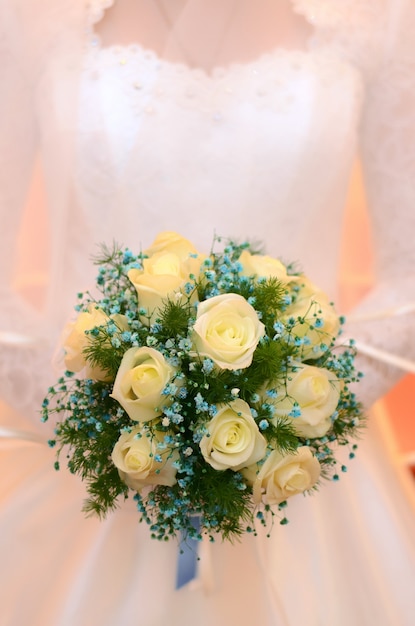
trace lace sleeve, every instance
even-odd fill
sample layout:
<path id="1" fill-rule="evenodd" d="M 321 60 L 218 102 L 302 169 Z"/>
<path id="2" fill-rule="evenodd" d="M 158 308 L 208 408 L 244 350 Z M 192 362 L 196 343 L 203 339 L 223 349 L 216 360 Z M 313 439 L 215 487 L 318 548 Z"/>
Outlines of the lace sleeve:
<path id="1" fill-rule="evenodd" d="M 367 197 L 370 210 L 375 251 L 376 273 L 377 280 L 375 288 L 353 313 L 347 333 L 363 343 L 415 362 L 414 310 L 406 305 L 415 304 L 415 84 L 415 6 L 411 0 L 395 0 L 385 23 L 388 27 L 383 36 L 381 53 L 378 66 L 369 79 L 366 104 L 363 119 L 361 137 L 361 150 Z M 360 354 L 359 367 L 366 373 L 359 391 L 368 406 L 387 391 L 402 376 L 402 371 Z M 380 314 L 400 307 L 408 311 L 400 315 Z"/>
<path id="2" fill-rule="evenodd" d="M 73 209 L 73 195 L 69 192 L 74 154 L 74 146 L 80 66 L 84 50 L 86 2 L 75 2 L 71 0 L 9 0 L 0 2 L 0 187 L 0 398 L 40 428 L 39 411 L 42 399 L 55 376 L 51 363 L 59 333 L 69 309 L 65 299 L 65 289 L 61 287 L 63 268 L 68 266 L 67 251 L 65 245 L 69 212 Z M 49 250 L 45 304 L 42 311 L 38 311 L 20 295 L 14 283 L 14 270 L 17 265 L 17 238 L 22 222 L 24 204 L 38 146 L 42 155 L 42 164 L 47 182 Z"/>
<path id="3" fill-rule="evenodd" d="M 17 239 L 21 223 L 24 204 L 32 171 L 37 143 L 37 132 L 35 120 L 33 92 L 23 59 L 25 41 L 20 26 L 19 13 L 13 3 L 2 3 L 0 10 L 0 83 L 2 87 L 0 102 L 0 297 L 0 397 L 13 407 L 26 410 L 29 404 L 34 405 L 33 375 L 28 375 L 30 371 L 39 371 L 40 350 L 37 346 L 42 335 L 42 320 L 40 314 L 23 299 L 14 287 L 13 275 L 17 262 Z"/>
<path id="4" fill-rule="evenodd" d="M 36 141 L 36 134 L 32 109 L 33 98 L 27 81 L 18 60 L 18 55 L 8 36 L 10 21 L 2 6 L 0 17 L 0 79 L 2 87 L 2 96 L 0 100 L 0 182 L 1 240 L 0 251 L 1 291 L 2 311 L 7 310 L 10 296 L 9 290 L 14 256 L 14 247 L 21 217 L 21 209 L 27 189 L 27 185 L 32 166 Z M 5 330 L 3 317 L 1 331 Z"/>

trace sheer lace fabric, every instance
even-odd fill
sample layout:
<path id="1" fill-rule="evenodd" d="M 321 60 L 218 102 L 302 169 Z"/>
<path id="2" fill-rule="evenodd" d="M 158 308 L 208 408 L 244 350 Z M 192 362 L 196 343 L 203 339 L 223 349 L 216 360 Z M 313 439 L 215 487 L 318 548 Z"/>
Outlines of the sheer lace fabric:
<path id="1" fill-rule="evenodd" d="M 96 25 L 114 2 L 61 0 L 15 1 L 0 6 L 0 81 L 5 87 L 0 103 L 0 296 L 0 396 L 26 416 L 28 428 L 37 429 L 40 399 L 54 376 L 49 364 L 61 328 L 70 313 L 76 293 L 92 284 L 94 271 L 89 262 L 95 243 L 116 239 L 135 249 L 147 245 L 158 231 L 172 228 L 191 238 L 199 248 L 209 250 L 214 229 L 221 234 L 263 240 L 269 253 L 299 262 L 315 281 L 336 296 L 337 261 L 344 199 L 352 162 L 359 149 L 362 156 L 373 225 L 378 282 L 354 314 L 371 313 L 415 300 L 414 262 L 415 128 L 415 8 L 410 0 L 296 0 L 292 6 L 313 25 L 314 35 L 305 50 L 276 49 L 249 62 L 227 65 L 209 73 L 166 60 L 138 44 L 104 48 L 96 38 Z M 137 533 L 132 509 L 118 513 L 102 526 L 77 515 L 83 492 L 72 477 L 50 476 L 52 462 L 46 453 L 27 449 L 27 463 L 16 466 L 16 449 L 2 458 L 14 477 L 15 497 L 8 499 L 4 518 L 9 529 L 36 505 L 34 522 L 27 522 L 27 538 L 53 527 L 45 554 L 66 564 L 49 609 L 31 597 L 41 624 L 131 624 L 136 596 L 130 589 L 146 588 L 146 579 L 157 585 L 159 600 L 143 624 L 161 624 L 164 606 L 183 625 L 188 626 L 196 609 L 206 624 L 233 622 L 228 606 L 243 605 L 241 623 L 284 623 L 278 609 L 268 609 L 268 596 L 255 546 L 248 540 L 238 550 L 238 564 L 251 563 L 246 579 L 231 569 L 236 553 L 219 545 L 214 548 L 216 570 L 238 581 L 239 589 L 252 589 L 253 613 L 227 586 L 210 602 L 201 592 L 173 595 L 171 578 L 159 576 L 174 569 L 174 549 L 146 543 L 146 528 Z M 292 503 L 292 527 L 272 540 L 267 570 L 284 599 L 292 625 L 308 615 L 311 626 L 368 623 L 376 615 L 378 624 L 410 624 L 414 609 L 401 579 L 414 580 L 411 550 L 394 524 L 410 529 L 413 525 L 394 481 L 385 493 L 383 487 L 389 480 L 377 442 L 362 452 L 364 466 L 352 471 L 348 490 L 326 488 L 314 500 Z M 43 312 L 35 311 L 14 289 L 15 241 L 35 153 L 40 148 L 48 198 L 50 229 L 50 281 Z M 346 333 L 362 341 L 415 360 L 413 318 L 409 315 L 391 319 L 349 323 Z M 361 368 L 367 372 L 358 392 L 368 404 L 385 392 L 401 373 L 362 356 Z M 403 573 L 394 579 L 388 568 L 393 555 L 377 548 L 395 535 L 397 544 L 393 565 Z M 297 575 L 301 589 L 312 589 L 301 608 L 294 599 L 296 588 L 289 583 Z M 23 623 L 26 608 L 15 600 L 11 624 Z M 99 590 L 92 583 L 104 566 L 121 574 L 101 580 Z M 300 555 L 306 554 L 303 572 L 293 571 Z M 350 556 L 338 551 L 341 540 L 350 547 Z M 24 469 L 30 467 L 32 479 L 29 490 Z M 68 534 L 73 536 L 74 556 L 67 541 Z M 129 548 L 127 563 L 118 554 Z M 334 568 L 330 552 L 343 566 Z M 52 567 L 46 576 L 53 589 Z M 311 520 L 305 533 L 302 519 Z M 360 520 L 358 530 L 349 518 Z M 32 558 L 32 548 L 22 541 Z M 287 577 L 280 564 L 287 563 Z"/>

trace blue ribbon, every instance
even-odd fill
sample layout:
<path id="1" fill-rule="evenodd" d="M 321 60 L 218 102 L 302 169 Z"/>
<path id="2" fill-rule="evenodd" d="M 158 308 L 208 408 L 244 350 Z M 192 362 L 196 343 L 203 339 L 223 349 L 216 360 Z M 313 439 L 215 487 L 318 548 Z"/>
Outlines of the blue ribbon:
<path id="1" fill-rule="evenodd" d="M 181 533 L 177 565 L 176 590 L 181 588 L 197 577 L 197 566 L 199 541 L 188 536 L 184 537 Z M 190 522 L 198 535 L 200 532 L 201 526 L 200 515 L 196 515 L 194 516 L 190 516 Z"/>

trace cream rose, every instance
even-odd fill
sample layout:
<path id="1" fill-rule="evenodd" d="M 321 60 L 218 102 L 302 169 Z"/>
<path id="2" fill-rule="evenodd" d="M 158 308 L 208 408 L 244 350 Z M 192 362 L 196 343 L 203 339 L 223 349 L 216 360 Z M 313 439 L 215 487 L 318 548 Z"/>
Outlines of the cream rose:
<path id="1" fill-rule="evenodd" d="M 322 291 L 318 288 L 310 281 L 302 275 L 301 280 L 301 287 L 294 303 L 287 308 L 284 314 L 285 321 L 291 317 L 298 318 L 302 318 L 303 322 L 295 324 L 294 335 L 300 338 L 307 336 L 309 343 L 303 345 L 300 352 L 302 360 L 318 358 L 325 352 L 320 347 L 321 344 L 329 345 L 338 335 L 340 328 L 340 320 L 326 293 Z"/>
<path id="2" fill-rule="evenodd" d="M 231 293 L 213 297 L 198 304 L 197 317 L 193 330 L 193 342 L 198 355 L 210 357 L 221 369 L 235 370 L 248 367 L 252 363 L 253 354 L 259 341 L 265 335 L 265 327 L 260 321 L 255 310 L 242 296 Z"/>
<path id="3" fill-rule="evenodd" d="M 178 457 L 177 452 L 166 449 L 160 450 L 158 446 L 159 440 L 156 435 L 144 430 L 141 426 L 137 426 L 130 432 L 121 435 L 112 452 L 112 461 L 118 469 L 121 479 L 131 488 L 138 491 L 147 485 L 160 485 L 173 486 L 176 481 L 176 470 L 172 464 Z"/>
<path id="4" fill-rule="evenodd" d="M 134 348 L 129 349 L 124 355 L 116 376 L 111 396 L 119 402 L 132 420 L 140 422 L 145 422 L 153 419 L 162 413 L 162 409 L 169 400 L 163 394 L 163 390 L 172 378 L 175 372 L 174 368 L 169 365 L 162 354 L 153 348 L 144 347 Z"/>
<path id="5" fill-rule="evenodd" d="M 182 261 L 187 259 L 191 255 L 198 254 L 197 250 L 191 242 L 177 233 L 172 231 L 164 231 L 159 233 L 151 246 L 143 252 L 149 257 L 150 257 L 157 253 L 164 252 L 174 253 Z"/>
<path id="6" fill-rule="evenodd" d="M 162 307 L 166 300 L 174 294 L 182 291 L 187 283 L 191 281 L 190 275 L 197 277 L 200 272 L 200 267 L 203 260 L 202 256 L 193 257 L 188 255 L 184 258 L 173 252 L 163 251 L 154 254 L 143 261 L 143 269 L 132 269 L 127 273 L 137 292 L 140 307 L 146 309 L 152 322 L 157 316 L 158 310 Z"/>
<path id="7" fill-rule="evenodd" d="M 332 424 L 330 417 L 337 408 L 340 396 L 341 384 L 337 377 L 327 369 L 306 365 L 298 363 L 289 371 L 286 384 L 276 388 L 277 398 L 267 398 L 267 401 L 273 404 L 276 416 L 287 416 L 294 410 L 298 410 L 300 414 L 291 418 L 297 434 L 302 437 L 309 438 L 322 437 L 328 432 Z"/>
<path id="8" fill-rule="evenodd" d="M 257 465 L 250 467 L 242 472 L 253 488 L 253 500 L 257 505 L 262 501 L 269 505 L 279 504 L 292 496 L 309 490 L 317 483 L 321 470 L 319 462 L 313 455 L 309 447 L 303 445 L 294 453 L 283 455 L 277 450 L 272 451 L 259 469 Z"/>
<path id="9" fill-rule="evenodd" d="M 91 341 L 91 337 L 85 332 L 97 327 L 106 326 L 111 319 L 123 330 L 128 329 L 128 323 L 125 316 L 119 315 L 110 317 L 100 308 L 91 304 L 88 311 L 79 313 L 75 321 L 68 324 L 64 330 L 63 335 L 63 348 L 65 353 L 64 360 L 65 366 L 69 371 L 76 372 L 85 371 L 85 377 L 95 380 L 100 380 L 105 381 L 109 379 L 108 374 L 99 367 L 92 367 L 85 358 L 83 351 L 87 348 Z"/>
<path id="10" fill-rule="evenodd" d="M 251 276 L 255 275 L 259 277 L 268 278 L 276 277 L 281 283 L 287 283 L 300 280 L 298 276 L 292 276 L 288 275 L 286 266 L 279 260 L 266 255 L 254 255 L 245 250 L 240 254 L 239 261 L 243 268 L 242 275 L 247 276 Z"/>
<path id="11" fill-rule="evenodd" d="M 228 405 L 219 405 L 217 413 L 207 426 L 208 432 L 202 439 L 200 443 L 200 448 L 205 461 L 217 470 L 231 469 L 236 471 L 258 461 L 264 457 L 266 452 L 266 440 L 260 432 L 251 414 L 249 405 L 239 398 Z"/>

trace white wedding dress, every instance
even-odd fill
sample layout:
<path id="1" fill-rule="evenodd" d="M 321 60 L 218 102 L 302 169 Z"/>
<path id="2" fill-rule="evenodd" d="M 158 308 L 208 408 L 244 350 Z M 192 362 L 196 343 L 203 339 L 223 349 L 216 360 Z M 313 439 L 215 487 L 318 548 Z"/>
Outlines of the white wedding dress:
<path id="1" fill-rule="evenodd" d="M 37 411 L 43 395 L 56 376 L 49 364 L 59 333 L 75 302 L 76 293 L 92 284 L 95 271 L 89 260 L 96 243 L 116 240 L 137 250 L 148 245 L 160 230 L 174 230 L 191 239 L 200 250 L 209 251 L 213 233 L 264 241 L 268 253 L 299 262 L 311 278 L 335 297 L 342 212 L 353 159 L 361 149 L 377 254 L 378 283 L 358 309 L 366 315 L 415 301 L 415 147 L 415 10 L 412 0 L 293 0 L 293 8 L 313 26 L 314 35 L 305 49 L 277 48 L 252 61 L 224 66 L 210 73 L 166 60 L 139 45 L 101 46 L 93 29 L 113 2 L 70 0 L 3 0 L 0 9 L 0 175 L 1 245 L 0 388 L 2 397 L 15 411 L 3 414 L 1 435 L 16 434 L 0 443 L 0 540 L 2 560 L 0 576 L 0 623 L 5 626 L 193 626 L 268 626 L 410 626 L 415 621 L 415 514 L 389 461 L 374 424 L 369 427 L 356 459 L 338 484 L 326 484 L 315 497 L 295 497 L 288 505 L 289 526 L 275 526 L 271 539 L 247 537 L 240 544 L 204 546 L 200 581 L 175 591 L 176 545 L 153 542 L 130 501 L 103 522 L 82 516 L 83 484 L 65 470 L 53 471 L 54 452 L 35 440 L 50 437 L 50 426 L 41 425 Z M 47 292 L 40 311 L 30 306 L 13 287 L 16 235 L 34 156 L 40 146 L 49 210 L 49 272 Z M 351 323 L 346 332 L 363 342 L 415 360 L 413 322 L 410 315 Z M 360 357 L 367 374 L 361 385 L 361 398 L 371 405 L 400 375 L 392 367 Z"/>

